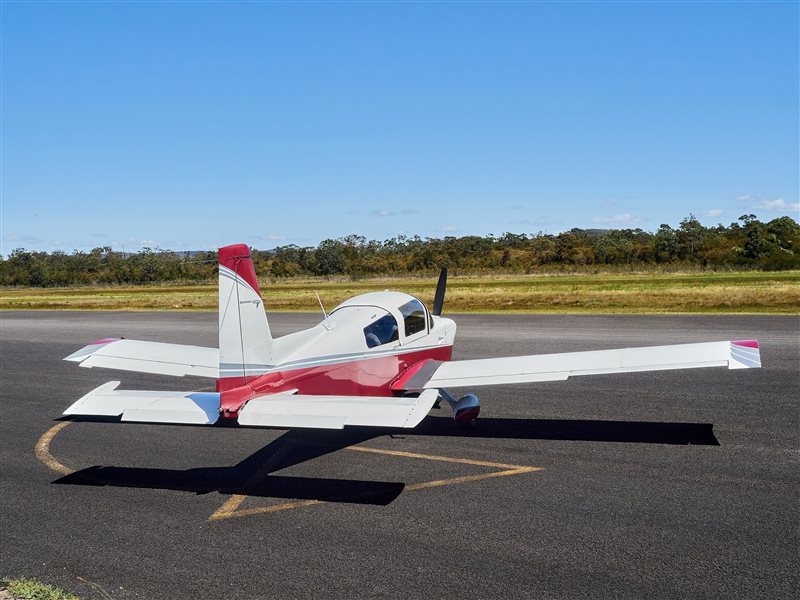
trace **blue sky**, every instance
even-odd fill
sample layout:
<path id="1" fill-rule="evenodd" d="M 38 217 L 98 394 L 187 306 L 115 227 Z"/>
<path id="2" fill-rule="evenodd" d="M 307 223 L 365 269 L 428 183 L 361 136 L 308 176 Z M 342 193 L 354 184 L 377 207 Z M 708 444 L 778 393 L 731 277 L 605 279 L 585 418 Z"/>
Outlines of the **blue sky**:
<path id="1" fill-rule="evenodd" d="M 694 213 L 706 224 L 728 223 L 751 211 L 764 221 L 785 214 L 798 218 L 799 3 L 430 3 L 2 2 L 2 254 L 17 248 L 70 251 L 105 245 L 132 251 L 143 246 L 197 250 L 240 241 L 263 249 L 285 244 L 313 245 L 326 238 L 353 234 L 381 240 L 400 234 L 439 237 L 446 235 L 557 232 L 575 227 L 641 227 L 650 231 Z"/>

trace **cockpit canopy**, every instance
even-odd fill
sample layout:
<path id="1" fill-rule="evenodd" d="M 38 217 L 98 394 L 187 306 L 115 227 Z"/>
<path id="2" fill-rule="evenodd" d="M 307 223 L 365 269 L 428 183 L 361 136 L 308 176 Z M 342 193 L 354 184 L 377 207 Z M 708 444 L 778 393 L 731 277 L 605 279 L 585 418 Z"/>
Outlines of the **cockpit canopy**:
<path id="1" fill-rule="evenodd" d="M 373 348 L 387 344 L 404 341 L 420 334 L 427 333 L 433 325 L 433 320 L 423 303 L 416 298 L 405 293 L 385 291 L 363 294 L 350 299 L 336 307 L 330 316 L 334 316 L 337 311 L 350 307 L 369 307 L 381 309 L 372 321 L 363 328 L 364 338 L 368 348 Z"/>

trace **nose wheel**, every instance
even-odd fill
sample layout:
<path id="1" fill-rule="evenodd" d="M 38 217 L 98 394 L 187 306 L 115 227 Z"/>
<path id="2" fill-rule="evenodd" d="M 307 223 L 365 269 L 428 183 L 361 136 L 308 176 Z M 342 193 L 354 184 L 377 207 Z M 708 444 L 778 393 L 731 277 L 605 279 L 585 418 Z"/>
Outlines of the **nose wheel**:
<path id="1" fill-rule="evenodd" d="M 452 410 L 452 414 L 454 421 L 463 427 L 470 427 L 474 425 L 480 413 L 480 403 L 478 397 L 473 394 L 468 394 L 456 400 L 446 389 L 439 389 L 439 396 L 449 404 Z"/>

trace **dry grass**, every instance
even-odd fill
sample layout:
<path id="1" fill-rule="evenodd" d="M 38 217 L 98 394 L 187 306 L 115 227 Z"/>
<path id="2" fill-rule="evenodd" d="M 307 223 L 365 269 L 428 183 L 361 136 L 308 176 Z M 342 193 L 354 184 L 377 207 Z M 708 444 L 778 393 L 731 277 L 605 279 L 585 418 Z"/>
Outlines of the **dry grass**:
<path id="1" fill-rule="evenodd" d="M 756 272 L 736 273 L 676 274 L 650 273 L 617 275 L 595 274 L 557 276 L 539 275 L 504 277 L 450 277 L 445 311 L 453 312 L 662 313 L 800 313 L 800 271 L 769 273 Z M 217 285 L 164 285 L 154 286 L 65 288 L 4 288 L 0 294 L 0 309 L 131 310 L 217 310 Z M 319 294 L 328 310 L 351 296 L 369 291 L 388 289 L 407 291 L 431 303 L 436 279 L 379 279 L 355 281 L 291 280 L 261 283 L 267 309 L 278 311 L 319 311 L 315 292 Z"/>

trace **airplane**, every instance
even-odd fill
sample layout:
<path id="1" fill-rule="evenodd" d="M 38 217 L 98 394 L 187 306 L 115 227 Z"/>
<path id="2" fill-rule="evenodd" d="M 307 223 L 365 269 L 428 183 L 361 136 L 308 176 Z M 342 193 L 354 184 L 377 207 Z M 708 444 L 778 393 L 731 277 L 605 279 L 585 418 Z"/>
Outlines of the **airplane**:
<path id="1" fill-rule="evenodd" d="M 708 367 L 755 368 L 762 366 L 757 339 L 452 361 L 457 323 L 442 315 L 448 271 L 442 269 L 431 311 L 413 295 L 395 291 L 367 292 L 342 302 L 316 326 L 281 337 L 272 337 L 249 247 L 242 243 L 219 248 L 219 349 L 112 337 L 95 341 L 63 359 L 91 368 L 99 367 L 173 376 L 193 376 L 216 379 L 216 392 L 131 391 L 118 389 L 119 381 L 108 382 L 87 393 L 62 414 L 71 417 L 118 417 L 118 421 L 198 425 L 231 424 L 259 427 L 341 429 L 347 426 L 412 428 L 419 424 L 433 407 L 443 400 L 450 406 L 454 422 L 466 426 L 473 424 L 481 412 L 479 398 L 471 392 L 456 399 L 447 389 L 489 385 L 562 381 L 575 376 Z"/>

